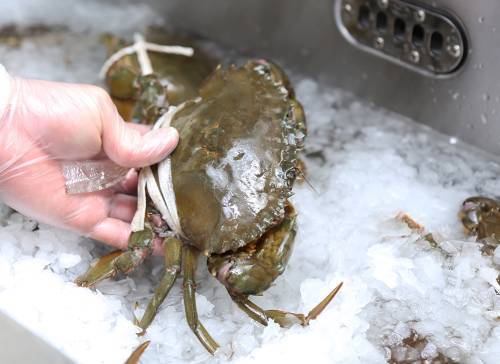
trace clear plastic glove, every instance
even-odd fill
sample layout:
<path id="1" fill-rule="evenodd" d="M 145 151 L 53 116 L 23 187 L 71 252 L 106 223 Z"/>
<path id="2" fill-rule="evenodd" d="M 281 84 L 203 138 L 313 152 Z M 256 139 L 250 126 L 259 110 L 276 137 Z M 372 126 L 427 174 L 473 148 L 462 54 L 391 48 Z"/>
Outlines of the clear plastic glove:
<path id="1" fill-rule="evenodd" d="M 11 80 L 0 85 L 0 89 L 8 87 L 6 107 L 0 109 L 0 199 L 15 209 L 42 222 L 75 231 L 119 248 L 126 248 L 130 230 L 130 222 L 136 209 L 136 196 L 137 174 L 131 171 L 125 181 L 118 187 L 97 192 L 72 195 L 65 194 L 65 182 L 61 165 L 62 161 L 108 158 L 119 165 L 132 168 L 153 164 L 165 158 L 177 146 L 178 132 L 172 128 L 149 131 L 149 127 L 127 124 L 122 120 L 107 93 L 98 87 L 88 85 L 70 84 L 7 77 Z"/>

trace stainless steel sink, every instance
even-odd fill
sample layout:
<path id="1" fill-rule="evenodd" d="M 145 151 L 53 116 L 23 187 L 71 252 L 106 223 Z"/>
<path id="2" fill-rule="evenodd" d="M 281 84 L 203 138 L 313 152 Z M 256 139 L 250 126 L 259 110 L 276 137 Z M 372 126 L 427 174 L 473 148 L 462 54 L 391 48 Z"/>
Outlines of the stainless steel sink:
<path id="1" fill-rule="evenodd" d="M 0 340 L 1 344 L 0 357 L 0 363 L 11 364 L 29 364 L 33 363 L 46 364 L 70 364 L 72 361 L 44 341 L 33 334 L 13 320 L 0 312 Z"/>

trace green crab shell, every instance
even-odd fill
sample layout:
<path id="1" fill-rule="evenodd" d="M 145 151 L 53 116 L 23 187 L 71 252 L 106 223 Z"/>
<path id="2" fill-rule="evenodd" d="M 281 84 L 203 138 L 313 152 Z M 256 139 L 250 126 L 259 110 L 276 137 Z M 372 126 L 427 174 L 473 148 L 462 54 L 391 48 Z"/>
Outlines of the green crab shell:
<path id="1" fill-rule="evenodd" d="M 302 147 L 305 134 L 305 118 L 300 104 L 289 95 L 293 93 L 284 86 L 287 81 L 277 73 L 269 73 L 271 64 L 264 61 L 251 61 L 241 68 L 230 67 L 227 71 L 219 67 L 200 89 L 200 98 L 184 105 L 174 116 L 171 123 L 180 133 L 180 142 L 171 157 L 173 183 L 178 211 L 183 232 L 193 245 L 207 254 L 222 253 L 239 248 L 259 238 L 263 233 L 283 220 L 285 202 L 290 195 L 295 176 L 297 153 Z"/>

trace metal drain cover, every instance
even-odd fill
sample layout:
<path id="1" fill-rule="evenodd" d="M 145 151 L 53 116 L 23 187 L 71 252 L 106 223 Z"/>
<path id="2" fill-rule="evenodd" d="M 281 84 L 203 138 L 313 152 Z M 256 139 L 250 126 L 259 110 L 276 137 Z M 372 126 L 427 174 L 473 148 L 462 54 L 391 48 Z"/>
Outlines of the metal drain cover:
<path id="1" fill-rule="evenodd" d="M 464 62 L 467 52 L 467 43 L 464 29 L 459 19 L 451 14 L 436 8 L 431 8 L 427 5 L 399 0 L 336 0 L 335 5 L 335 14 L 337 23 L 344 37 L 351 43 L 362 49 L 390 60 L 424 74 L 432 76 L 448 76 L 457 71 Z"/>

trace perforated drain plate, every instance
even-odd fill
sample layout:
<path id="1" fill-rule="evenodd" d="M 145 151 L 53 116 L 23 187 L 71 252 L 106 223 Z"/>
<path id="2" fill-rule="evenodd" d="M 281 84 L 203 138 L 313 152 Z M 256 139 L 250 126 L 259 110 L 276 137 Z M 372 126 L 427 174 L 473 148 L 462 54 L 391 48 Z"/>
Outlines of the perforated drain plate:
<path id="1" fill-rule="evenodd" d="M 457 71 L 464 62 L 467 52 L 467 42 L 464 29 L 458 18 L 445 11 L 414 2 L 409 2 L 398 0 L 336 0 L 335 5 L 335 14 L 338 26 L 346 39 L 353 44 L 365 50 L 430 76 L 448 76 Z"/>

